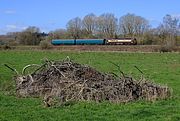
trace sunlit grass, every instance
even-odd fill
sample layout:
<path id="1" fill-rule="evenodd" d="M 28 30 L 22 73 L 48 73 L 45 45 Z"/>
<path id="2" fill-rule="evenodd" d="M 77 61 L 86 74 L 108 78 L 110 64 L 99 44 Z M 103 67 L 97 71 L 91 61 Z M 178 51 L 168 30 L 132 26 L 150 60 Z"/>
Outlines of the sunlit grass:
<path id="1" fill-rule="evenodd" d="M 107 52 L 71 52 L 49 51 L 0 51 L 0 91 L 1 89 L 0 98 L 0 120 L 14 121 L 27 120 L 43 120 L 41 121 L 48 120 L 83 120 L 112 121 L 145 120 L 174 121 L 180 120 L 180 53 L 129 53 Z M 5 63 L 16 69 L 20 72 L 25 65 L 35 63 L 40 64 L 46 57 L 47 59 L 60 60 L 65 58 L 68 56 L 77 62 L 90 65 L 100 71 L 106 72 L 114 72 L 118 74 L 117 67 L 112 64 L 111 62 L 115 63 L 120 65 L 121 70 L 127 74 L 130 74 L 137 78 L 141 75 L 139 71 L 134 67 L 135 65 L 139 68 L 144 72 L 145 77 L 157 83 L 168 85 L 169 87 L 173 89 L 173 98 L 171 99 L 153 102 L 147 102 L 141 101 L 124 104 L 113 104 L 106 102 L 101 103 L 97 104 L 92 102 L 81 102 L 77 103 L 67 106 L 62 106 L 50 108 L 45 108 L 42 104 L 41 99 L 23 98 L 18 98 L 13 94 L 14 88 L 14 81 L 12 80 L 13 74 L 10 70 L 1 65 Z M 13 95 L 7 94 L 11 89 Z"/>

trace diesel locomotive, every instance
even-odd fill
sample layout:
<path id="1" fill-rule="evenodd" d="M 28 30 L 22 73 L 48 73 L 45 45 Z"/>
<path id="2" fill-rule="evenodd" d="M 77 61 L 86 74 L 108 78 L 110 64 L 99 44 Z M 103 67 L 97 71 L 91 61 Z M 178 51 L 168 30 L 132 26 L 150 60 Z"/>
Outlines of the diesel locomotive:
<path id="1" fill-rule="evenodd" d="M 134 38 L 119 38 L 117 39 L 55 39 L 51 41 L 51 44 L 56 45 L 135 45 L 137 44 L 137 40 Z"/>

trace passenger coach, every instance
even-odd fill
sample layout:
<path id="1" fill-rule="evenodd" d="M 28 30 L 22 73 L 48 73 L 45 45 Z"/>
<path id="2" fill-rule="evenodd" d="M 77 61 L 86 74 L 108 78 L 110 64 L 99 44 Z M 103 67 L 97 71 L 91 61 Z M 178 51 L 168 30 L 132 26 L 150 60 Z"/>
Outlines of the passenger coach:
<path id="1" fill-rule="evenodd" d="M 55 39 L 51 41 L 51 44 L 56 45 L 136 45 L 137 43 L 136 39 L 134 38 L 119 38 L 117 39 Z"/>

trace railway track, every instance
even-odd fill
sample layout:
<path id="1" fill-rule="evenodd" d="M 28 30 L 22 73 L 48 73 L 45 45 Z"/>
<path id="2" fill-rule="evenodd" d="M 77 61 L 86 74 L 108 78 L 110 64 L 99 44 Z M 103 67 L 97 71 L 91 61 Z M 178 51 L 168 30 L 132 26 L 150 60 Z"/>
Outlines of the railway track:
<path id="1" fill-rule="evenodd" d="M 52 46 L 52 48 L 50 50 L 68 51 L 117 51 L 138 52 L 159 52 L 159 51 L 161 47 L 160 45 L 60 45 L 58 46 Z M 14 48 L 12 49 L 23 50 L 41 50 L 41 47 L 39 46 L 15 46 L 11 48 Z M 178 46 L 175 51 L 176 51 L 180 52 L 180 46 Z"/>

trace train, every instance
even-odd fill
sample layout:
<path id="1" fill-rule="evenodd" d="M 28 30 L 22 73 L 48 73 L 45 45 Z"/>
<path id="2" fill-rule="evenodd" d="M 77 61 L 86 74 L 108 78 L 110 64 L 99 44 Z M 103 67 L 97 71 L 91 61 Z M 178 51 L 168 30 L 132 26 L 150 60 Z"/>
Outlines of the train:
<path id="1" fill-rule="evenodd" d="M 53 39 L 51 42 L 52 45 L 136 45 L 137 43 L 137 42 L 136 38 L 120 38 L 116 39 Z"/>

